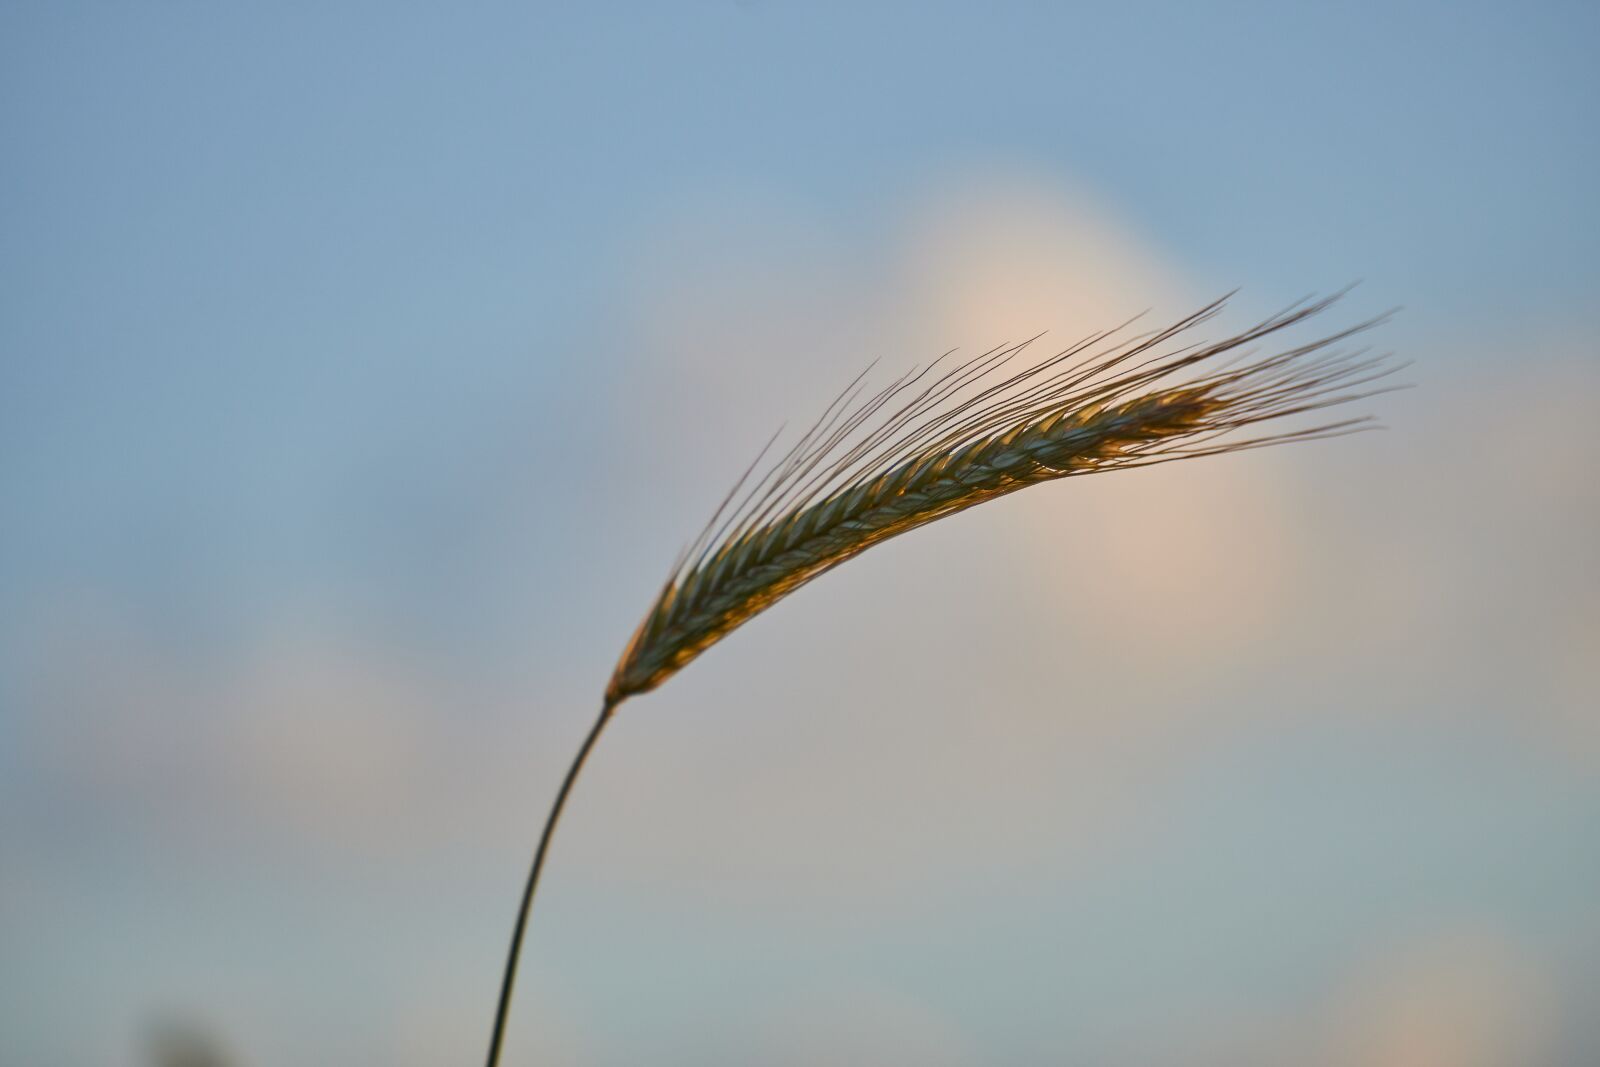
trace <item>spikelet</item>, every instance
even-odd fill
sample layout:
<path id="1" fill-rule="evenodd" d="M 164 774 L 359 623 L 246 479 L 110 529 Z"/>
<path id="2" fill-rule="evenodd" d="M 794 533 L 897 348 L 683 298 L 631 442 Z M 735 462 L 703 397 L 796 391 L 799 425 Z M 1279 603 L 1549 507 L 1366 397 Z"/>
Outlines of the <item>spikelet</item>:
<path id="1" fill-rule="evenodd" d="M 606 689 L 606 707 L 656 687 L 729 632 L 808 581 L 880 542 L 958 511 L 1032 485 L 1063 478 L 1341 434 L 1370 426 L 1370 418 L 1354 418 L 1263 436 L 1239 435 L 1246 427 L 1371 396 L 1386 388 L 1363 388 L 1399 368 L 1386 357 L 1336 349 L 1337 344 L 1383 320 L 1375 319 L 1264 358 L 1253 358 L 1245 346 L 1312 318 L 1338 296 L 1290 308 L 1227 340 L 1164 351 L 1173 339 L 1217 315 L 1226 297 L 1166 328 L 1112 342 L 1127 326 L 1095 335 L 1039 363 L 1013 368 L 1037 338 L 946 366 L 944 356 L 863 397 L 864 372 L 829 407 L 815 424 L 731 505 L 763 457 L 759 456 L 679 562 L 627 646 Z"/>

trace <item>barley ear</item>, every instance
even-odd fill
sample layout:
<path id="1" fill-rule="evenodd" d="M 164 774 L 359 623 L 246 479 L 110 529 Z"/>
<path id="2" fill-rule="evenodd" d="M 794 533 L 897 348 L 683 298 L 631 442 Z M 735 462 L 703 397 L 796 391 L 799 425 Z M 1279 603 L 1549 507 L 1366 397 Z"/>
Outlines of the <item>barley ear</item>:
<path id="1" fill-rule="evenodd" d="M 999 347 L 963 361 L 946 355 L 869 393 L 859 375 L 787 450 L 752 479 L 776 436 L 739 479 L 695 541 L 685 550 L 626 646 L 605 691 L 602 710 L 571 764 L 546 821 L 523 895 L 506 963 L 488 1058 L 489 1067 L 497 1066 L 528 916 L 550 842 L 575 780 L 618 704 L 658 686 L 734 629 L 803 585 L 880 542 L 986 501 L 1047 481 L 1350 433 L 1373 425 L 1363 416 L 1255 435 L 1253 426 L 1344 404 L 1396 387 L 1379 384 L 1399 367 L 1386 357 L 1340 346 L 1383 320 L 1371 320 L 1264 357 L 1250 347 L 1322 313 L 1339 297 L 1295 305 L 1232 337 L 1174 347 L 1173 341 L 1214 318 L 1226 297 L 1162 329 L 1131 335 L 1128 323 L 1034 362 L 1027 359 L 1039 339 Z"/>
<path id="2" fill-rule="evenodd" d="M 744 622 L 816 577 L 881 541 L 997 497 L 1046 481 L 1340 434 L 1371 426 L 1369 418 L 1349 418 L 1256 437 L 1244 432 L 1258 424 L 1336 406 L 1387 390 L 1374 384 L 1399 367 L 1385 356 L 1341 349 L 1338 345 L 1383 320 L 1373 319 L 1262 358 L 1248 347 L 1324 312 L 1338 297 L 1296 305 L 1232 337 L 1172 349 L 1172 342 L 1216 316 L 1220 300 L 1163 329 L 1125 337 L 1126 327 L 1100 334 L 1031 364 L 1024 359 L 1038 338 L 946 365 L 946 357 L 907 373 L 876 393 L 865 393 L 858 379 L 804 436 L 731 504 L 739 485 L 676 566 L 631 638 L 607 686 L 606 699 L 614 703 L 656 687 Z"/>

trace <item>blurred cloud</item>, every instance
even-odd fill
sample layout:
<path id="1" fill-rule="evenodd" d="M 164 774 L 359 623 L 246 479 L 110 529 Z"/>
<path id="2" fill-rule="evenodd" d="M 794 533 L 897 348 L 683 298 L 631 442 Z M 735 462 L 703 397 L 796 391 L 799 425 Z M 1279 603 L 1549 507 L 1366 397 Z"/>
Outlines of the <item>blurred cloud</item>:
<path id="1" fill-rule="evenodd" d="M 1312 1067 L 1500 1067 L 1511 1063 L 1539 1067 L 1562 1063 L 1557 986 L 1547 968 L 1524 945 L 1484 927 L 1459 927 L 1389 944 L 1353 967 L 1319 995 L 1307 999 L 1295 1013 L 1263 1013 L 1247 1004 L 1211 1001 L 1207 1015 L 1187 1026 L 1153 1026 L 1133 1061 L 1154 1067 L 1272 1067 L 1290 1062 Z"/>
<path id="2" fill-rule="evenodd" d="M 1123 212 L 1086 190 L 1012 169 L 947 178 L 908 205 L 896 265 L 899 277 L 886 280 L 896 330 L 918 333 L 919 348 L 955 343 L 980 349 L 1050 331 L 1041 348 L 1062 347 L 1142 312 L 1157 311 L 1149 325 L 1221 294 L 1194 292 L 1170 257 L 1135 233 Z"/>
<path id="3" fill-rule="evenodd" d="M 447 705 L 439 685 L 403 663 L 396 652 L 329 634 L 271 634 L 236 657 L 197 656 L 144 631 L 109 605 L 87 598 L 66 606 L 37 634 L 24 685 L 32 695 L 29 746 L 41 760 L 31 769 L 64 804 L 92 802 L 125 830 L 206 845 L 257 833 L 357 850 L 399 846 L 417 830 L 395 822 L 396 811 L 421 812 L 434 775 L 449 766 L 450 749 L 441 734 L 436 709 Z"/>
<path id="4" fill-rule="evenodd" d="M 1367 972 L 1353 977 L 1335 1016 L 1331 1045 L 1342 1050 L 1333 1057 L 1337 1067 L 1497 1067 L 1504 1064 L 1552 1064 L 1558 1021 L 1554 1014 L 1555 991 L 1548 975 L 1515 943 L 1480 932 L 1462 932 L 1402 947 Z"/>

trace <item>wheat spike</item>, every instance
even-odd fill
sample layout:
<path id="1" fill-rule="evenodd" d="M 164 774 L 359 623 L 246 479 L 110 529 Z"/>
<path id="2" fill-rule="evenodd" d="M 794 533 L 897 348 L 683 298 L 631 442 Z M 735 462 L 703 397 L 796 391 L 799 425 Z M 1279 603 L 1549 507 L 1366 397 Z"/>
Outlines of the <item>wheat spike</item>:
<path id="1" fill-rule="evenodd" d="M 1370 423 L 1359 417 L 1261 437 L 1240 437 L 1235 431 L 1261 422 L 1340 404 L 1384 390 L 1359 388 L 1397 369 L 1384 357 L 1335 350 L 1335 344 L 1381 321 L 1376 319 L 1264 358 L 1246 358 L 1197 376 L 1182 374 L 1324 311 L 1338 296 L 1293 307 L 1227 339 L 1154 355 L 1169 342 L 1216 315 L 1222 299 L 1166 328 L 1106 346 L 1118 330 L 1100 334 L 1019 371 L 1008 367 L 1038 340 L 994 350 L 939 371 L 939 360 L 862 399 L 859 377 L 800 441 L 747 492 L 740 505 L 718 525 L 728 501 L 679 563 L 622 655 L 605 693 L 608 706 L 658 686 L 727 633 L 815 577 L 890 537 L 1021 488 L 1056 479 L 1344 433 Z"/>
<path id="2" fill-rule="evenodd" d="M 556 795 L 534 855 L 507 957 L 487 1063 L 497 1067 L 527 919 L 554 829 L 578 775 L 619 702 L 658 686 L 734 628 L 815 577 L 883 540 L 996 497 L 1045 481 L 1347 433 L 1371 426 L 1368 418 L 1352 418 L 1254 438 L 1237 434 L 1247 426 L 1357 400 L 1393 387 L 1365 388 L 1399 368 L 1385 357 L 1335 349 L 1336 344 L 1382 321 L 1375 319 L 1264 358 L 1254 357 L 1246 346 L 1321 313 L 1338 297 L 1292 307 L 1231 338 L 1164 351 L 1170 341 L 1217 315 L 1222 299 L 1164 329 L 1113 341 L 1128 325 L 1090 337 L 1038 363 L 1011 368 L 1038 338 L 944 366 L 947 356 L 906 373 L 876 393 L 864 394 L 864 371 L 781 457 L 750 483 L 767 445 L 682 556 L 622 655 L 606 690 L 602 707 Z"/>

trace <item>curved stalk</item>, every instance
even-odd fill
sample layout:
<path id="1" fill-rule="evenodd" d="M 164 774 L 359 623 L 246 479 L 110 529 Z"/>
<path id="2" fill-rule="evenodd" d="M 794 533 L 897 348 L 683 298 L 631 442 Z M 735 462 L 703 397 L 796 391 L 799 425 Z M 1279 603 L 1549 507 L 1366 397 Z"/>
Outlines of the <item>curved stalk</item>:
<path id="1" fill-rule="evenodd" d="M 545 823 L 523 894 L 507 958 L 487 1061 L 487 1067 L 497 1067 L 498 1063 L 524 935 L 533 899 L 549 845 L 569 794 L 583 766 L 619 701 L 607 699 L 600 714 L 570 766 Z"/>

